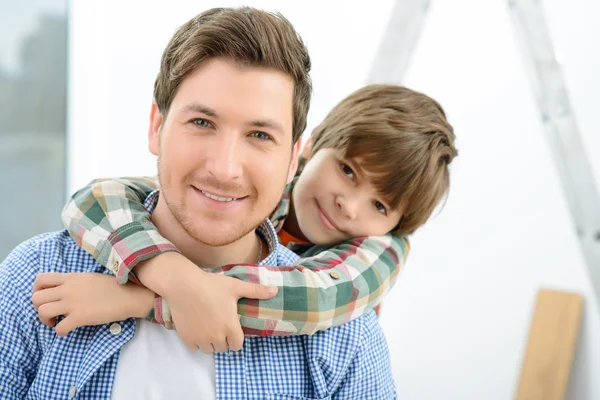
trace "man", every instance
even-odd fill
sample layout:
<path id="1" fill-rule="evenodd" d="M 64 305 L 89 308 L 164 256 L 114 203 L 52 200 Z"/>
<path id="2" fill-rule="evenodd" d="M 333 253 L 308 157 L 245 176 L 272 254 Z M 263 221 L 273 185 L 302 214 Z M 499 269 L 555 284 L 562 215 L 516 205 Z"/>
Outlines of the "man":
<path id="1" fill-rule="evenodd" d="M 293 178 L 297 165 L 299 138 L 305 127 L 311 92 L 309 75 L 310 63 L 307 51 L 289 22 L 282 17 L 250 8 L 209 10 L 186 23 L 175 34 L 165 50 L 156 82 L 150 118 L 149 149 L 157 156 L 161 190 L 151 194 L 144 203 L 160 233 L 200 267 L 260 261 L 273 266 L 288 264 L 297 257 L 278 244 L 274 230 L 267 217 L 279 200 L 285 185 Z M 38 236 L 18 246 L 0 266 L 0 398 L 163 399 L 266 399 L 301 398 L 386 399 L 395 397 L 386 342 L 373 312 L 348 323 L 311 336 L 247 338 L 239 352 L 224 352 L 211 355 L 188 350 L 176 333 L 134 318 L 101 326 L 79 328 L 63 338 L 41 323 L 30 298 L 35 275 L 42 272 L 106 272 L 63 231 Z M 50 300 L 38 314 L 66 314 Z M 217 351 L 225 350 L 227 343 L 213 343 Z M 184 291 L 187 282 L 177 282 Z M 137 271 L 143 281 L 144 268 Z M 149 310 L 140 310 L 140 319 Z"/>

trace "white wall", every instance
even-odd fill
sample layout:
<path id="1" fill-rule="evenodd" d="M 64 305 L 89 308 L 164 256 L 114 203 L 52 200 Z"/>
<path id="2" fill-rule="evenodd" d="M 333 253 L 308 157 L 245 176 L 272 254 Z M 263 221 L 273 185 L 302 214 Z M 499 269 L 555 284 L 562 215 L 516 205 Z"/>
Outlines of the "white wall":
<path id="1" fill-rule="evenodd" d="M 596 377 L 600 367 L 600 316 L 552 159 L 522 65 L 503 1 L 435 0 L 404 84 L 440 100 L 456 130 L 460 155 L 453 165 L 453 188 L 445 209 L 413 237 L 413 250 L 403 275 L 385 302 L 382 323 L 388 339 L 400 399 L 510 399 L 514 394 L 537 288 L 544 287 L 578 291 L 586 297 L 586 306 L 568 399 L 600 399 L 600 382 Z M 71 2 L 71 16 L 69 192 L 97 177 L 155 173 L 155 162 L 146 148 L 147 115 L 161 52 L 174 29 L 197 13 L 212 6 L 237 5 L 233 2 L 179 0 L 166 2 L 110 1 Z M 394 0 L 376 2 L 358 1 L 281 2 L 264 0 L 244 2 L 257 7 L 279 10 L 293 22 L 311 50 L 315 91 L 309 119 L 309 130 L 345 95 L 364 84 Z M 546 0 L 547 16 L 564 67 L 573 105 L 600 188 L 600 141 L 594 121 L 600 82 L 597 73 L 600 57 L 594 38 L 600 37 L 600 29 L 592 23 L 600 14 L 600 4 L 582 0 L 566 2 Z"/>

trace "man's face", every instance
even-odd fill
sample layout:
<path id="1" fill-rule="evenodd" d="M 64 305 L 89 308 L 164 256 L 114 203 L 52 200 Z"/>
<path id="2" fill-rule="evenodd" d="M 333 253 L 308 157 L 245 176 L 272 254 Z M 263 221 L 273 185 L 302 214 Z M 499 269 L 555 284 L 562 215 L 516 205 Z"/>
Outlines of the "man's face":
<path id="1" fill-rule="evenodd" d="M 269 69 L 240 66 L 226 59 L 216 58 L 204 62 L 182 82 L 164 119 L 154 103 L 152 111 L 149 141 L 150 152 L 158 156 L 158 168 L 161 187 L 160 201 L 165 201 L 172 215 L 191 237 L 207 245 L 220 246 L 231 243 L 254 231 L 272 211 L 278 203 L 285 186 L 293 177 L 297 164 L 298 145 L 292 150 L 293 94 L 294 80 L 284 73 Z"/>
<path id="2" fill-rule="evenodd" d="M 400 221 L 401 212 L 393 209 L 385 202 L 372 184 L 368 173 L 362 169 L 357 161 L 344 159 L 337 150 L 329 148 L 320 149 L 314 154 L 310 154 L 310 143 L 307 143 L 302 156 L 309 159 L 295 186 L 292 194 L 295 213 L 301 232 L 312 243 L 322 245 L 332 245 L 354 237 L 383 235 L 390 232 Z"/>

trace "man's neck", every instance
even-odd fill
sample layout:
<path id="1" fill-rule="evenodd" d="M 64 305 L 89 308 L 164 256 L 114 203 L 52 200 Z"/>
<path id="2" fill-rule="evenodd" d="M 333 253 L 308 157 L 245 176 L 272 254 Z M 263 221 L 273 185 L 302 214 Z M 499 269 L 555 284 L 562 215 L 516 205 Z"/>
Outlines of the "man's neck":
<path id="1" fill-rule="evenodd" d="M 263 242 L 255 231 L 251 231 L 246 235 L 234 242 L 223 246 L 212 246 L 201 242 L 190 236 L 173 215 L 170 210 L 163 197 L 159 195 L 159 199 L 151 218 L 152 222 L 157 228 L 162 236 L 168 240 L 186 257 L 200 267 L 207 268 L 231 264 L 256 264 L 260 253 L 263 259 L 268 253 L 268 247 Z"/>

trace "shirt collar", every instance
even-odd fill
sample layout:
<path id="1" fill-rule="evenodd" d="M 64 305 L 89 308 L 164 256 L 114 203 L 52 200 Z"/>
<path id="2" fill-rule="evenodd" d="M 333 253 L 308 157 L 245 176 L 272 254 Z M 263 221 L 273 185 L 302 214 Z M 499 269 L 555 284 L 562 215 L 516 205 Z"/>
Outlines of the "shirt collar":
<path id="1" fill-rule="evenodd" d="M 271 215 L 270 220 L 275 229 L 276 232 L 280 232 L 287 217 L 288 217 L 289 213 L 291 198 L 292 191 L 298 179 L 297 175 L 291 183 L 287 184 L 279 204 L 275 210 Z"/>

